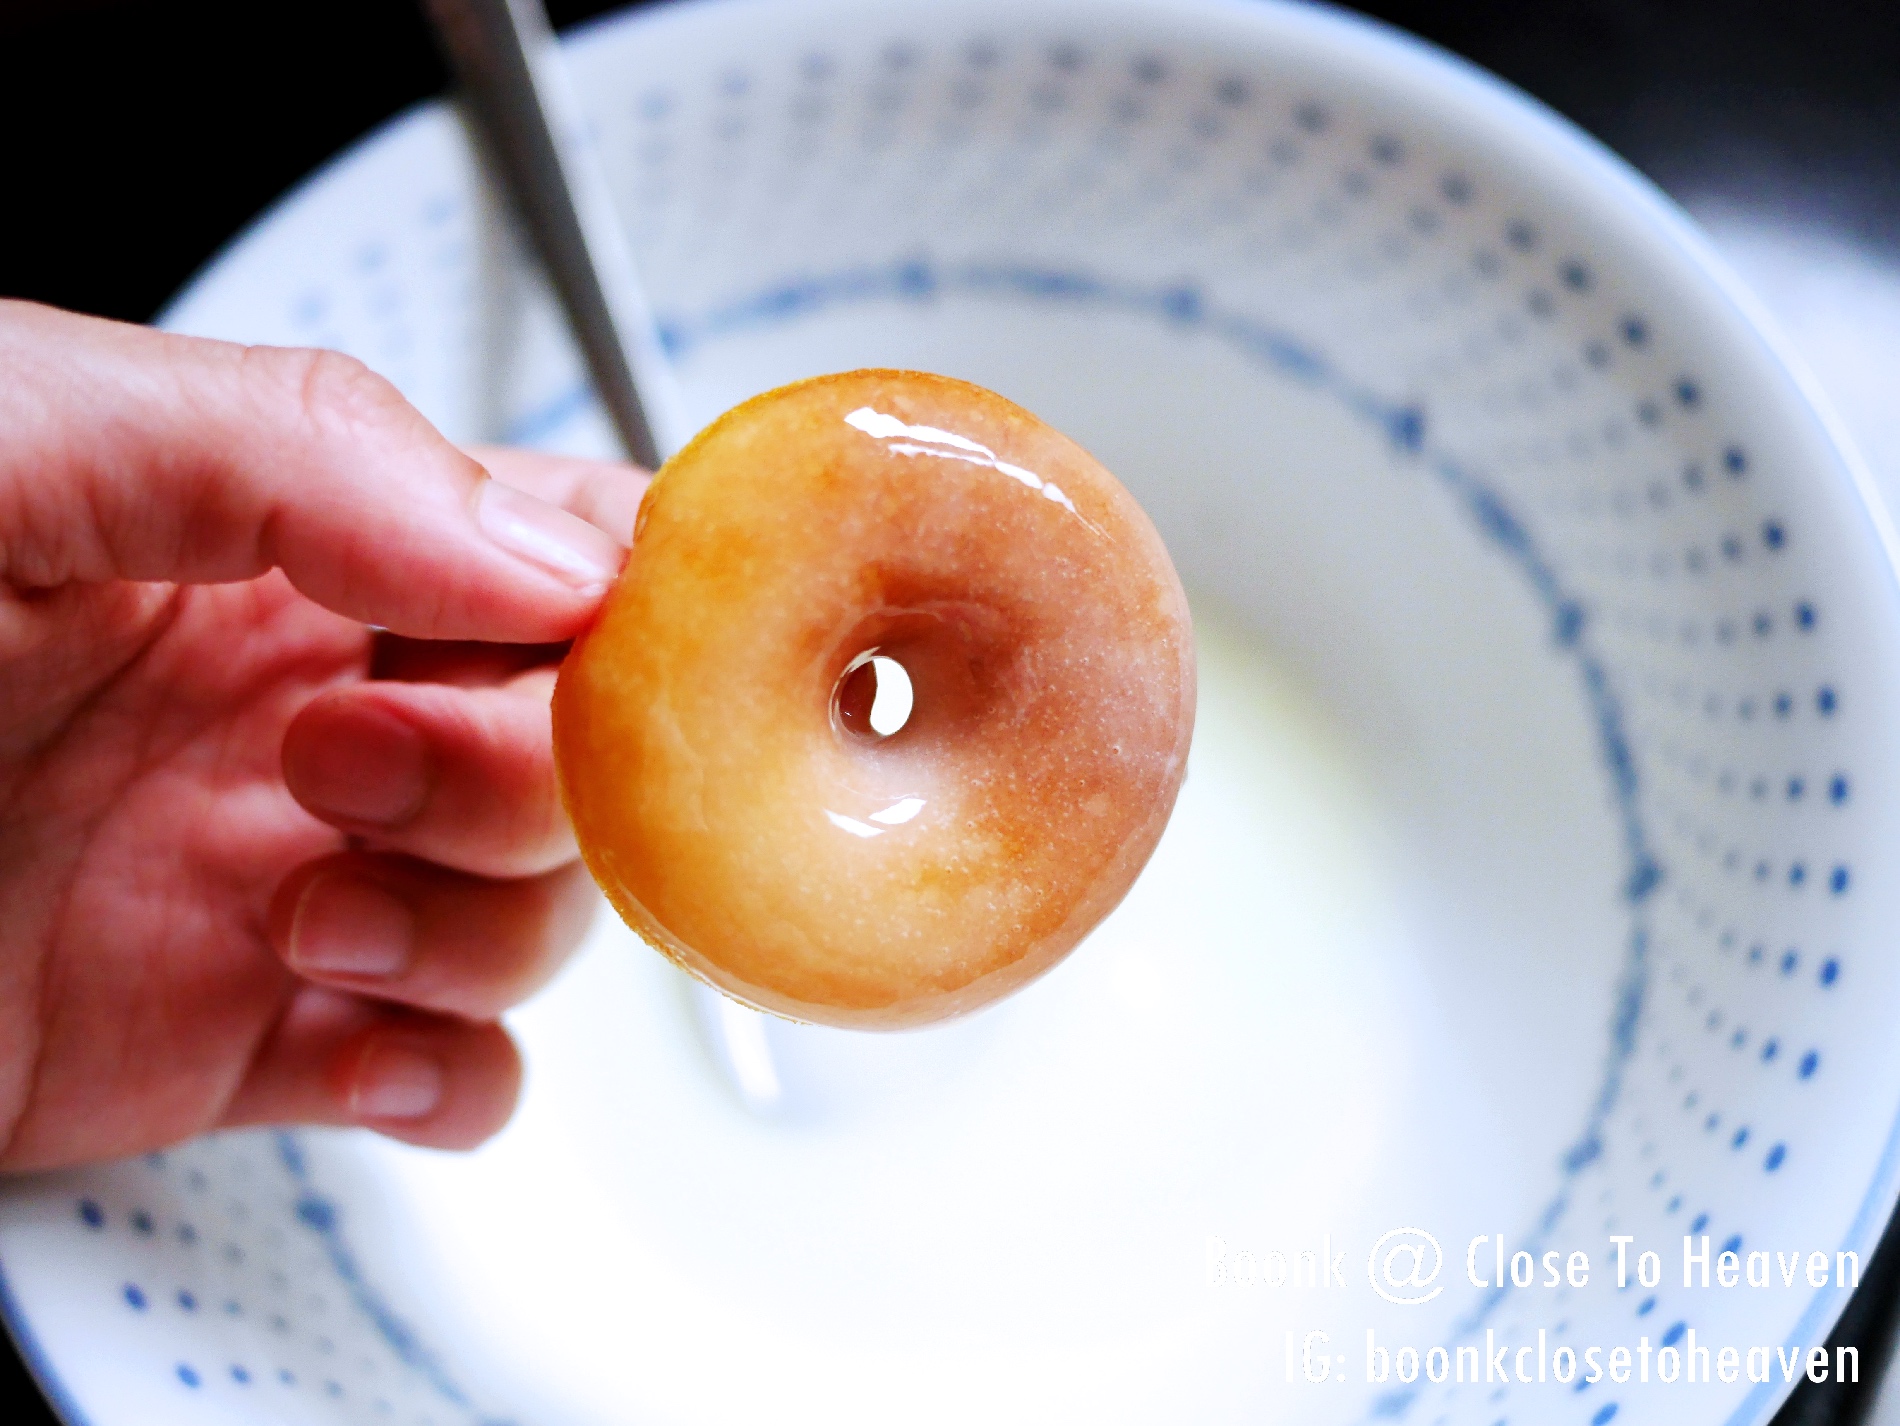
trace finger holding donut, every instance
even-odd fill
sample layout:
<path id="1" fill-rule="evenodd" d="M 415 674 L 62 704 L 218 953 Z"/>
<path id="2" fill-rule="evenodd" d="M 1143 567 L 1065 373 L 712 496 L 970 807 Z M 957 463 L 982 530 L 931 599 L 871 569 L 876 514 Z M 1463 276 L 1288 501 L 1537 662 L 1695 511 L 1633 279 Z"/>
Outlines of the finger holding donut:
<path id="1" fill-rule="evenodd" d="M 475 1021 L 494 1018 L 534 993 L 559 969 L 585 934 L 598 902 L 584 869 L 575 860 L 543 875 L 504 881 L 472 877 L 407 857 L 350 851 L 305 865 L 286 880 L 271 904 L 270 939 L 290 970 L 309 981 L 379 999 Z"/>
<path id="2" fill-rule="evenodd" d="M 267 920 L 270 946 L 303 986 L 250 1069 L 228 1122 L 281 1118 L 364 1124 L 410 1142 L 452 1148 L 477 1144 L 504 1123 L 519 1088 L 519 1056 L 495 1018 L 539 989 L 579 945 L 598 904 L 554 788 L 548 714 L 555 669 L 567 646 L 426 640 L 382 633 L 375 644 L 370 680 L 341 683 L 308 702 L 289 722 L 281 754 L 286 787 L 304 808 L 350 837 L 356 848 L 301 865 L 277 888 Z M 623 465 L 561 458 L 496 447 L 471 450 L 494 480 L 585 521 L 624 548 L 648 477 Z"/>
<path id="3" fill-rule="evenodd" d="M 286 785 L 307 811 L 379 850 L 399 852 L 479 876 L 508 878 L 541 874 L 574 860 L 578 853 L 555 787 L 547 708 L 555 676 L 550 668 L 532 669 L 496 686 L 467 688 L 442 684 L 371 680 L 342 686 L 315 698 L 292 720 L 284 739 L 283 762 Z"/>
<path id="4" fill-rule="evenodd" d="M 230 1123 L 363 1124 L 414 1142 L 466 1148 L 501 1126 L 516 1097 L 520 1061 L 495 1015 L 539 985 L 569 951 L 591 901 L 551 789 L 547 700 L 550 671 L 619 571 L 644 476 L 624 467 L 454 445 L 374 371 L 340 353 L 237 346 L 0 301 L 0 892 L 0 1172 L 51 1168 L 151 1150 Z M 369 797 L 419 753 L 421 798 Z"/>
<path id="5" fill-rule="evenodd" d="M 307 863 L 284 880 L 272 900 L 267 937 L 287 968 L 307 984 L 254 1065 L 232 1113 L 367 1124 L 411 1142 L 455 1148 L 480 1142 L 503 1123 L 519 1084 L 519 1057 L 494 1018 L 531 995 L 559 970 L 583 937 L 598 904 L 554 788 L 548 714 L 554 671 L 567 646 L 416 640 L 385 634 L 378 637 L 371 679 L 330 688 L 299 711 L 286 730 L 282 756 L 286 787 L 305 809 L 350 836 L 356 848 Z M 504 448 L 472 449 L 493 478 L 580 518 L 624 545 L 648 477 L 623 465 L 552 457 Z M 286 1110 L 286 1096 L 310 1103 Z"/>
<path id="6" fill-rule="evenodd" d="M 225 1126 L 295 1122 L 345 1127 L 359 1125 L 408 1143 L 440 1149 L 470 1149 L 502 1128 L 517 1102 L 522 1076 L 521 1056 L 500 1024 L 418 1012 L 322 986 L 306 984 L 294 989 L 284 1010 L 255 1051 L 219 1122 Z"/>
<path id="7" fill-rule="evenodd" d="M 637 511 L 650 481 L 648 474 L 621 463 L 563 456 L 557 457 L 513 447 L 476 445 L 465 448 L 496 480 L 570 514 L 612 537 L 623 549 L 630 544 Z"/>

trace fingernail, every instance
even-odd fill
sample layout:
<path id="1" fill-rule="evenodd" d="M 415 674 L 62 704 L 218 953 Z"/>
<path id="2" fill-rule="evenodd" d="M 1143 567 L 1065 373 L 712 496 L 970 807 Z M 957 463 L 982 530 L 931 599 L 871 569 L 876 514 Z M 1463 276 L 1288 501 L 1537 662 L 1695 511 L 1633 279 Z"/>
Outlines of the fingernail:
<path id="1" fill-rule="evenodd" d="M 443 1097 L 446 1077 L 442 1064 L 435 1058 L 406 1046 L 379 1043 L 366 1051 L 359 1065 L 350 1105 L 352 1116 L 361 1120 L 412 1120 L 426 1117 L 437 1108 Z"/>
<path id="2" fill-rule="evenodd" d="M 293 915 L 286 958 L 293 969 L 306 974 L 387 978 L 406 969 L 413 955 L 415 916 L 397 897 L 370 881 L 346 873 L 330 872 L 316 876 L 300 895 Z"/>
<path id="3" fill-rule="evenodd" d="M 318 813 L 340 820 L 390 828 L 409 820 L 419 813 L 428 795 L 427 747 L 421 735 L 409 723 L 374 708 L 360 707 L 328 720 L 322 736 L 299 740 L 285 767 L 299 798 Z"/>
<path id="4" fill-rule="evenodd" d="M 513 555 L 556 577 L 582 593 L 596 593 L 605 589 L 618 573 L 625 552 L 610 536 L 575 515 L 490 478 L 483 485 L 477 501 L 477 521 L 490 539 Z"/>

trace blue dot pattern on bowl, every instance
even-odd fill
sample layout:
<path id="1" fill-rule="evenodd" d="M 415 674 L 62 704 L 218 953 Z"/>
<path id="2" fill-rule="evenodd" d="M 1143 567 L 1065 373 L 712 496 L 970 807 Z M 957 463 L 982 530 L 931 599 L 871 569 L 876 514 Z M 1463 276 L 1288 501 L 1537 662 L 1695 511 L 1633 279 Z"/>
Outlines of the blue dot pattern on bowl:
<path id="1" fill-rule="evenodd" d="M 252 1411 L 279 1412 L 302 1420 L 314 1395 L 345 1417 L 429 1426 L 509 1426 L 505 1419 L 480 1408 L 403 1316 L 366 1277 L 347 1234 L 344 1212 L 317 1188 L 309 1145 L 296 1134 L 220 1135 L 109 1170 L 105 1182 L 73 1203 L 73 1219 L 86 1234 L 120 1239 L 124 1265 L 137 1274 L 118 1289 L 118 1308 L 140 1320 L 140 1338 L 155 1361 L 183 1343 L 192 1354 L 164 1366 L 174 1388 L 201 1394 L 226 1394 Z"/>
<path id="2" fill-rule="evenodd" d="M 1524 1246 L 1639 1219 L 1672 1220 L 1700 1197 L 1691 1232 L 1720 1232 L 1722 1252 L 1744 1248 L 1732 1214 L 1755 1203 L 1709 1155 L 1733 1155 L 1762 1176 L 1792 1174 L 1827 1010 L 1813 998 L 1837 991 L 1848 954 L 1831 940 L 1829 903 L 1852 896 L 1851 829 L 1839 817 L 1856 774 L 1840 761 L 1849 691 L 1829 641 L 1828 601 L 1778 490 L 1801 474 L 1758 459 L 1727 394 L 1678 359 L 1663 322 L 1622 295 L 1610 263 L 1566 245 L 1562 216 L 1528 213 L 1462 166 L 1330 99 L 1278 95 L 1199 56 L 1101 54 L 1065 40 L 960 65 L 955 51 L 904 43 L 881 57 L 888 76 L 863 82 L 879 114 L 907 114 L 937 138 L 940 169 L 906 189 L 899 174 L 869 174 L 883 131 L 864 128 L 865 162 L 788 221 L 848 223 L 852 201 L 914 201 L 930 211 L 913 252 L 814 269 L 662 313 L 664 342 L 678 361 L 759 330 L 852 309 L 974 301 L 1114 312 L 1243 352 L 1269 380 L 1296 383 L 1366 420 L 1465 512 L 1476 535 L 1510 557 L 1549 616 L 1554 650 L 1574 663 L 1595 723 L 1626 846 L 1630 945 L 1603 1091 L 1564 1162 L 1561 1186 Z M 1461 323 L 1484 418 L 1536 421 L 1536 432 L 1485 451 L 1491 478 L 1412 369 L 1409 384 L 1335 366 L 1319 330 L 1247 305 L 1221 268 L 1237 259 L 1406 296 L 1412 317 Z M 656 89 L 634 100 L 618 153 L 639 174 L 632 190 L 635 237 L 661 290 L 691 289 L 688 255 L 720 243 L 725 202 L 705 194 L 702 124 L 729 141 L 761 124 L 756 108 L 785 87 L 755 75 L 714 98 Z M 1004 231 L 1041 201 L 1054 222 L 1119 228 L 1130 249 L 1159 226 L 1210 275 L 1160 280 L 1004 255 L 952 259 L 960 221 Z M 793 101 L 811 145 L 853 143 L 831 61 Z M 1036 124 L 1092 109 L 1098 167 L 1038 165 Z M 957 164 L 990 105 L 1019 133 L 1018 166 Z M 1535 1323 L 1503 1290 L 1460 1323 L 1460 1335 L 1491 1329 L 1515 1347 Z M 578 387 L 518 415 L 511 439 L 542 440 L 586 402 Z M 1642 1163 L 1642 1200 L 1609 1173 L 1585 1195 L 1616 1145 Z M 1800 928 L 1774 962 L 1788 990 L 1775 990 L 1756 946 Z M 1381 1414 L 1404 1415 L 1420 1404 L 1425 1384 L 1385 1397 Z M 1181 222 L 1180 191 L 1204 179 L 1205 205 Z M 1766 1097 L 1744 1075 L 1785 1076 Z M 1753 1121 L 1761 1098 L 1775 1106 L 1769 1130 Z M 1615 1401 L 1590 1408 L 1599 1423 L 1618 1414 Z M 1693 1323 L 1682 1316 L 1663 1340 L 1673 1344 Z M 1512 1392 L 1486 1395 L 1485 1416 Z"/>

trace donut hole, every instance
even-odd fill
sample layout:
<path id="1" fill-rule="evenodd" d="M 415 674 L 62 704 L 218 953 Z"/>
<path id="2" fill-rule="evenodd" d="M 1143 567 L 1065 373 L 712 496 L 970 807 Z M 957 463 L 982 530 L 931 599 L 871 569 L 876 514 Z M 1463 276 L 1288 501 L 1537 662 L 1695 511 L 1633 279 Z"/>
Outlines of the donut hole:
<path id="1" fill-rule="evenodd" d="M 942 598 L 939 589 L 905 587 L 887 575 L 887 590 L 902 598 L 864 616 L 841 643 L 841 649 L 861 651 L 844 663 L 832 696 L 834 726 L 863 749 L 884 746 L 901 730 L 902 744 L 915 754 L 927 747 L 968 749 L 1000 708 L 1006 708 L 1019 690 L 1009 620 L 989 603 Z"/>
<path id="2" fill-rule="evenodd" d="M 900 661 L 875 651 L 868 651 L 854 659 L 840 678 L 835 697 L 838 719 L 842 726 L 854 734 L 882 739 L 894 735 L 909 722 L 914 706 L 915 696 L 911 677 Z"/>

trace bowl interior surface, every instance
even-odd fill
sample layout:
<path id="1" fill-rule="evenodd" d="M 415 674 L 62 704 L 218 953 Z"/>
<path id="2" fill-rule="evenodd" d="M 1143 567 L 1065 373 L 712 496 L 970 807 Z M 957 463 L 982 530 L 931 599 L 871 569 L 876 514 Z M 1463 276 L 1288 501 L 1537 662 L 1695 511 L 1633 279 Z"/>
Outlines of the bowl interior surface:
<path id="1" fill-rule="evenodd" d="M 1893 770 L 1881 736 L 1900 710 L 1900 621 L 1883 533 L 1829 429 L 1687 229 L 1618 165 L 1497 85 L 1359 22 L 1293 7 L 1137 1 L 693 5 L 592 26 L 568 48 L 694 420 L 796 376 L 872 364 L 935 369 L 992 386 L 1077 437 L 1123 478 L 1155 519 L 1198 606 L 1203 713 L 1177 819 L 1128 902 L 1068 963 L 1000 1008 L 942 1030 L 889 1038 L 772 1026 L 784 1105 L 760 1115 L 725 1082 L 679 976 L 605 914 L 574 968 L 516 1018 L 530 1083 L 517 1123 L 473 1158 L 443 1158 L 340 1134 L 227 1135 L 144 1161 L 10 1185 L 0 1199 L 0 1260 L 13 1313 L 76 1414 L 94 1420 L 287 1420 L 1077 1420 L 1764 1421 L 1793 1378 L 1724 1384 L 1366 1381 L 1363 1332 L 1395 1348 L 1660 1344 L 1819 1345 L 1846 1295 L 1836 1277 L 1729 1292 L 1680 1285 L 1683 1235 L 1738 1252 L 1870 1252 L 1894 1198 L 1900 972 L 1877 949 L 1897 914 Z M 271 213 L 186 292 L 168 324 L 212 336 L 345 348 L 387 374 L 452 436 L 606 454 L 610 441 L 553 309 L 448 109 L 432 105 L 366 141 Z M 1367 1251 L 1396 1227 L 1428 1229 L 1445 1254 L 1431 1301 L 1401 1306 L 1370 1290 Z M 1589 1284 L 1488 1290 L 1467 1279 L 1466 1244 L 1493 1250 L 1590 1254 Z M 1660 1255 L 1660 1281 L 1616 1287 L 1612 1234 Z M 1316 1330 L 1341 1358 L 1316 1387 L 1285 1344 Z M 1302 1282 L 1299 1254 L 1344 1262 L 1342 1284 Z"/>

